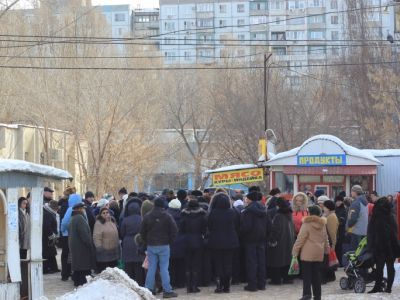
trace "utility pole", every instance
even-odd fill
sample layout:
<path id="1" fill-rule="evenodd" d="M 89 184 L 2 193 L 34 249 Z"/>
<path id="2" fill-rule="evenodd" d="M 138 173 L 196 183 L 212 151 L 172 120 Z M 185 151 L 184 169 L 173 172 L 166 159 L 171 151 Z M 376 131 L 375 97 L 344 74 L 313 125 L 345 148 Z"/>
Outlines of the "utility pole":
<path id="1" fill-rule="evenodd" d="M 269 76 L 269 67 L 268 70 L 268 75 L 267 72 L 267 63 L 270 58 L 271 58 L 272 54 L 271 52 L 269 55 L 265 54 L 264 57 L 264 114 L 264 130 L 266 131 L 268 128 L 268 94 Z"/>

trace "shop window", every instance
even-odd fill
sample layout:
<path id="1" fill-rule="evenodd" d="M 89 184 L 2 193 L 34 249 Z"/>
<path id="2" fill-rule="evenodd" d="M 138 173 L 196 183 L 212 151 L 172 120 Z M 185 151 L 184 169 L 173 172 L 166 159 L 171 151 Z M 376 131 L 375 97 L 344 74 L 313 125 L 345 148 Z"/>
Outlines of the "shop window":
<path id="1" fill-rule="evenodd" d="M 360 185 L 364 191 L 368 191 L 373 188 L 372 187 L 370 184 L 372 184 L 372 176 L 363 176 L 359 175 L 361 176 L 350 176 L 350 185 L 351 187 L 355 185 Z"/>
<path id="2" fill-rule="evenodd" d="M 308 175 L 300 175 L 299 178 L 299 182 L 304 183 L 320 183 L 320 176 Z"/>
<path id="3" fill-rule="evenodd" d="M 343 183 L 344 181 L 344 176 L 340 176 L 326 175 L 327 176 L 323 176 L 323 182 L 326 183 Z"/>
<path id="4" fill-rule="evenodd" d="M 292 175 L 287 175 L 282 172 L 276 172 L 275 175 L 275 187 L 278 187 L 283 193 L 287 193 L 291 194 L 293 193 L 293 189 L 294 183 L 293 185 L 294 180 L 294 176 Z"/>

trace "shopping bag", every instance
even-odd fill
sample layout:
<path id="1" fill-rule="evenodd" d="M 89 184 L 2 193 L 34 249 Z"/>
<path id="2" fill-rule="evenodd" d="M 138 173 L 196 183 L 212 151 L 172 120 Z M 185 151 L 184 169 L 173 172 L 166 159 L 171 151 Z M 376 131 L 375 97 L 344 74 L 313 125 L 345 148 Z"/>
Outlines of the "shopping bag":
<path id="1" fill-rule="evenodd" d="M 293 255 L 290 266 L 288 273 L 288 275 L 299 275 L 300 271 L 299 263 L 297 257 Z"/>
<path id="2" fill-rule="evenodd" d="M 339 262 L 336 255 L 336 252 L 331 248 L 329 253 L 328 260 L 328 264 L 329 268 L 335 268 L 339 266 Z"/>
<path id="3" fill-rule="evenodd" d="M 117 268 L 118 267 L 120 269 L 124 270 L 125 266 L 124 262 L 122 260 L 118 260 Z"/>

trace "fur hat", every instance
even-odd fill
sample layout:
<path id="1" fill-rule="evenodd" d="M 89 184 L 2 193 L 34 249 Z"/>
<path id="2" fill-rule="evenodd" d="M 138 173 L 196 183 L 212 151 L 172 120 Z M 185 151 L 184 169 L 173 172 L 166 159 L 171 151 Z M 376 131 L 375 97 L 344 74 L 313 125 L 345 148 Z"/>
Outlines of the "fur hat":
<path id="1" fill-rule="evenodd" d="M 260 192 L 256 191 L 253 191 L 249 193 L 246 196 L 249 200 L 254 201 L 260 201 L 262 198 L 262 194 Z"/>
<path id="2" fill-rule="evenodd" d="M 188 203 L 188 207 L 191 208 L 197 208 L 199 207 L 199 203 L 197 199 L 195 200 L 190 200 Z"/>
<path id="3" fill-rule="evenodd" d="M 170 201 L 168 205 L 169 208 L 176 209 L 180 209 L 181 207 L 181 203 L 178 199 L 174 199 Z"/>
<path id="4" fill-rule="evenodd" d="M 163 198 L 159 197 L 157 197 L 154 201 L 154 205 L 155 207 L 164 208 L 165 206 L 165 202 Z"/>
<path id="5" fill-rule="evenodd" d="M 270 191 L 269 195 L 274 196 L 281 193 L 281 192 L 279 188 L 274 188 Z"/>
<path id="6" fill-rule="evenodd" d="M 110 202 L 106 199 L 103 198 L 99 200 L 97 204 L 97 207 L 101 208 L 100 209 L 109 203 Z"/>
<path id="7" fill-rule="evenodd" d="M 244 204 L 245 203 L 241 200 L 236 200 L 233 204 L 233 205 L 235 208 L 239 206 L 243 206 Z"/>
<path id="8" fill-rule="evenodd" d="M 308 209 L 310 215 L 321 216 L 322 212 L 321 213 L 321 208 L 317 205 L 312 205 L 314 206 L 310 206 Z"/>
<path id="9" fill-rule="evenodd" d="M 331 200 L 325 200 L 323 204 L 328 210 L 333 211 L 335 210 L 335 205 L 333 201 Z"/>
<path id="10" fill-rule="evenodd" d="M 359 185 L 354 185 L 351 189 L 352 192 L 354 192 L 358 195 L 359 195 L 363 194 L 363 190 L 361 186 Z"/>
<path id="11" fill-rule="evenodd" d="M 154 205 L 150 200 L 146 200 L 142 203 L 141 210 L 141 216 L 143 217 L 149 212 L 153 209 Z"/>

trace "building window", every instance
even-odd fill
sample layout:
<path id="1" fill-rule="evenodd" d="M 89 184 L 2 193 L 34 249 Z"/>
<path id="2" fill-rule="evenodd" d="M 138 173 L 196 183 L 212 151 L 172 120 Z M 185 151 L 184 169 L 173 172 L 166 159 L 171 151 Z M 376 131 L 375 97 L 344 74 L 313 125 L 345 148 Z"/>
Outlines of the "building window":
<path id="1" fill-rule="evenodd" d="M 324 23 L 325 21 L 325 19 L 323 15 L 312 15 L 314 16 L 309 16 L 309 23 L 315 24 L 316 23 Z"/>
<path id="2" fill-rule="evenodd" d="M 184 59 L 185 61 L 189 61 L 191 59 L 190 52 L 189 51 L 185 51 L 184 54 Z"/>
<path id="3" fill-rule="evenodd" d="M 309 46 L 308 49 L 308 54 L 313 55 L 317 55 L 326 54 L 326 47 L 324 46 Z"/>
<path id="4" fill-rule="evenodd" d="M 339 21 L 338 16 L 331 16 L 331 24 L 333 24 L 337 25 L 338 23 L 338 19 Z"/>
<path id="5" fill-rule="evenodd" d="M 114 16 L 115 23 L 116 22 L 124 22 L 125 20 L 125 14 L 123 13 L 116 13 Z"/>
<path id="6" fill-rule="evenodd" d="M 272 53 L 279 56 L 286 55 L 286 47 L 272 47 Z"/>
<path id="7" fill-rule="evenodd" d="M 237 7 L 237 12 L 240 13 L 244 13 L 245 11 L 245 5 L 243 4 L 238 4 Z"/>
<path id="8" fill-rule="evenodd" d="M 175 29 L 175 23 L 173 22 L 165 22 L 164 25 L 164 29 L 168 31 L 174 31 Z"/>
<path id="9" fill-rule="evenodd" d="M 220 6 L 219 4 L 219 11 L 221 14 L 225 14 L 227 11 L 227 6 L 225 4 L 221 4 Z"/>
<path id="10" fill-rule="evenodd" d="M 238 19 L 237 21 L 237 25 L 240 26 L 244 26 L 245 24 L 245 20 L 243 19 Z"/>
<path id="11" fill-rule="evenodd" d="M 289 194 L 293 193 L 294 180 L 294 176 L 292 175 L 287 175 L 282 172 L 275 172 L 275 184 L 274 186 L 279 188 L 282 192 L 283 193 L 289 193 Z"/>
<path id="12" fill-rule="evenodd" d="M 222 27 L 226 26 L 226 20 L 219 20 L 219 26 Z"/>
<path id="13" fill-rule="evenodd" d="M 332 31 L 331 34 L 331 39 L 334 40 L 339 40 L 339 32 L 337 31 Z"/>
<path id="14" fill-rule="evenodd" d="M 264 32 L 254 32 L 252 33 L 251 34 L 251 39 L 254 40 L 263 41 L 261 40 L 266 40 L 266 33 Z"/>
<path id="15" fill-rule="evenodd" d="M 238 34 L 238 40 L 240 41 L 244 41 L 245 39 L 245 35 L 243 34 Z"/>
<path id="16" fill-rule="evenodd" d="M 338 1 L 336 0 L 331 0 L 330 4 L 330 8 L 333 9 L 338 9 Z"/>
<path id="17" fill-rule="evenodd" d="M 288 31 L 287 34 L 287 38 L 290 40 L 304 40 L 305 38 L 305 36 L 304 31 Z"/>
<path id="18" fill-rule="evenodd" d="M 304 6 L 304 1 L 300 1 L 298 0 L 296 1 L 290 1 L 288 5 L 289 9 L 302 9 L 306 6 Z"/>
<path id="19" fill-rule="evenodd" d="M 213 4 L 209 3 L 204 3 L 202 4 L 198 4 L 197 7 L 197 11 L 200 12 L 212 12 L 213 10 Z"/>
<path id="20" fill-rule="evenodd" d="M 273 10 L 280 10 L 284 9 L 285 5 L 285 1 L 279 0 L 272 0 L 270 3 L 270 9 Z"/>
<path id="21" fill-rule="evenodd" d="M 322 1 L 320 0 L 311 0 L 310 3 L 310 7 L 320 7 L 322 5 Z"/>
<path id="22" fill-rule="evenodd" d="M 198 19 L 197 22 L 198 27 L 203 27 L 201 28 L 208 27 L 213 27 L 213 20 L 212 18 L 209 18 L 205 19 Z"/>
<path id="23" fill-rule="evenodd" d="M 118 28 L 118 36 L 122 36 L 123 34 L 123 29 L 122 28 Z"/>
<path id="24" fill-rule="evenodd" d="M 310 31 L 310 39 L 315 40 L 320 40 L 325 38 L 325 32 L 323 31 Z"/>
<path id="25" fill-rule="evenodd" d="M 267 16 L 251 16 L 250 19 L 250 24 L 253 25 L 259 25 L 266 24 L 267 22 Z"/>
<path id="26" fill-rule="evenodd" d="M 286 40 L 285 32 L 272 32 L 271 35 L 271 40 L 278 41 Z"/>
<path id="27" fill-rule="evenodd" d="M 339 54 L 339 48 L 337 47 L 332 47 L 331 50 L 331 55 L 336 56 L 340 55 Z"/>

